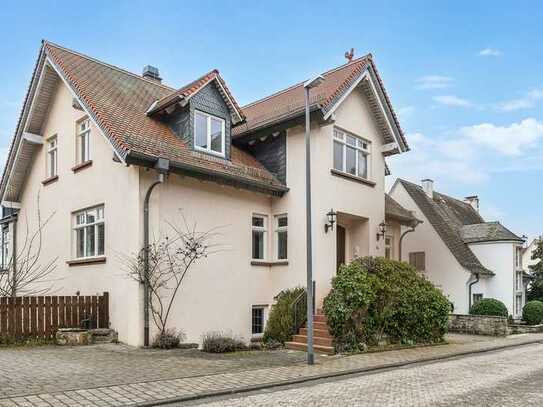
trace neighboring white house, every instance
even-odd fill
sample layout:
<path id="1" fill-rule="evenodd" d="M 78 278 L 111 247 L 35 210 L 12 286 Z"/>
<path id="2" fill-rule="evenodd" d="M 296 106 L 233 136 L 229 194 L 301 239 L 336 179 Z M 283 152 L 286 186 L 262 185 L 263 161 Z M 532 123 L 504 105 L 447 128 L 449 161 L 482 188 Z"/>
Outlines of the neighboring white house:
<path id="1" fill-rule="evenodd" d="M 44 231 L 42 261 L 58 258 L 53 280 L 59 295 L 110 293 L 110 321 L 122 341 L 135 345 L 143 344 L 143 287 L 127 278 L 121 255 L 138 253 L 143 246 L 143 202 L 150 185 L 159 179 L 158 172 L 167 172 L 166 180 L 155 188 L 150 201 L 151 237 L 162 235 L 167 228 L 166 222 L 179 222 L 180 211 L 203 232 L 220 226 L 219 244 L 226 248 L 198 265 L 186 279 L 172 315 L 171 326 L 185 330 L 188 340 L 198 342 L 205 331 L 230 331 L 247 339 L 260 335 L 275 296 L 283 289 L 306 285 L 305 149 L 303 120 L 304 108 L 303 82 L 240 108 L 216 69 L 179 89 L 163 85 L 156 69 L 148 66 L 142 77 L 46 41 L 43 44 L 7 160 L 0 191 L 3 206 L 13 214 L 3 220 L 6 246 L 10 246 L 15 228 L 19 248 L 27 230 L 36 230 L 39 193 L 41 217 L 54 214 Z M 324 73 L 324 83 L 311 90 L 313 261 L 318 305 L 327 293 L 338 265 L 361 255 L 396 256 L 401 225 L 413 223 L 412 213 L 398 208 L 388 220 L 385 207 L 385 157 L 409 150 L 371 55 L 366 55 Z M 334 228 L 324 229 L 330 218 L 335 221 Z"/>
<path id="2" fill-rule="evenodd" d="M 522 259 L 523 257 L 523 264 L 527 272 L 530 272 L 529 267 L 535 265 L 537 262 L 537 260 L 533 260 L 532 257 L 533 253 L 537 247 L 538 243 L 543 239 L 543 237 L 540 236 L 539 238 L 536 238 L 531 241 L 524 249 Z"/>
<path id="3" fill-rule="evenodd" d="M 405 208 L 414 212 L 415 216 L 424 222 L 404 241 L 405 257 L 421 271 L 446 294 L 454 307 L 454 313 L 468 313 L 470 307 L 474 302 L 487 297 L 496 298 L 506 305 L 510 314 L 517 318 L 521 316 L 524 303 L 527 280 L 522 261 L 523 239 L 510 231 L 498 222 L 486 222 L 479 213 L 479 199 L 475 196 L 467 197 L 464 201 L 436 192 L 432 180 L 423 180 L 421 186 L 398 178 L 389 194 Z"/>

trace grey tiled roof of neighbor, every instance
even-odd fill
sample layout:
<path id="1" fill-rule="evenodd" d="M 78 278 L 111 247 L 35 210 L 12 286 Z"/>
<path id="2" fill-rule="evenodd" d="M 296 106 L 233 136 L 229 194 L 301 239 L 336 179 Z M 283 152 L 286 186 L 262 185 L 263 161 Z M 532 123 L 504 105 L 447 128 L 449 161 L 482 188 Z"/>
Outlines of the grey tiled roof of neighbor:
<path id="1" fill-rule="evenodd" d="M 518 241 L 522 243 L 523 239 L 512 232 L 498 222 L 487 222 L 483 223 L 466 225 L 463 226 L 460 231 L 462 239 L 467 243 L 498 241 Z"/>
<path id="2" fill-rule="evenodd" d="M 418 221 L 414 214 L 402 206 L 388 194 L 385 194 L 385 217 L 388 219 L 394 219 L 399 221 L 403 224 L 411 224 Z"/>
<path id="3" fill-rule="evenodd" d="M 447 246 L 453 255 L 462 266 L 473 273 L 477 273 L 483 275 L 495 275 L 492 271 L 483 266 L 464 240 L 461 235 L 461 230 L 463 226 L 468 225 L 485 223 L 483 218 L 469 204 L 451 197 L 434 191 L 433 200 L 426 194 L 420 186 L 404 180 L 399 179 L 400 182 Z"/>

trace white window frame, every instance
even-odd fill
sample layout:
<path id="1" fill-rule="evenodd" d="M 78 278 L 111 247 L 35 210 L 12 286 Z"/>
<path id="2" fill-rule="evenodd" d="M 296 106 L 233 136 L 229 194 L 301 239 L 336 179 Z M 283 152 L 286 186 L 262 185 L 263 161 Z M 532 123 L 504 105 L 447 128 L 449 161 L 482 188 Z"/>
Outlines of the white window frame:
<path id="1" fill-rule="evenodd" d="M 332 168 L 337 171 L 366 180 L 370 180 L 372 175 L 372 144 L 370 141 L 338 127 L 334 127 L 332 141 Z M 346 171 L 347 147 L 356 150 L 355 159 L 356 175 Z M 342 169 L 335 168 L 334 162 L 335 150 L 334 152 L 335 143 L 341 144 L 342 148 Z M 362 154 L 366 156 L 367 172 L 366 177 L 359 175 L 359 156 L 358 152 L 362 152 Z M 348 144 L 346 140 L 347 135 L 356 139 L 356 145 Z M 364 143 L 367 146 L 364 148 Z"/>
<path id="2" fill-rule="evenodd" d="M 515 246 L 515 266 L 517 270 L 520 269 L 522 269 L 522 250 L 523 250 L 521 246 Z"/>
<path id="3" fill-rule="evenodd" d="M 226 143 L 225 120 L 221 118 L 204 112 L 199 110 L 195 110 L 194 115 L 195 115 L 194 122 L 194 139 L 193 141 L 195 149 L 201 151 L 214 155 L 222 157 L 225 157 Z M 196 142 L 196 115 L 200 115 L 206 117 L 207 137 L 206 146 L 205 148 L 197 145 Z M 211 120 L 212 118 L 221 122 L 221 128 L 222 132 L 221 137 L 221 151 L 219 152 L 215 151 L 211 149 Z"/>
<path id="4" fill-rule="evenodd" d="M 385 259 L 386 257 L 386 250 L 389 249 L 390 253 L 390 257 L 387 259 L 394 259 L 394 239 L 393 235 L 385 235 Z M 387 239 L 391 240 L 389 244 L 387 244 Z"/>
<path id="5" fill-rule="evenodd" d="M 52 178 L 58 175 L 58 139 L 57 134 L 47 139 L 47 148 L 46 171 L 46 178 Z"/>
<path id="6" fill-rule="evenodd" d="M 520 317 L 522 316 L 523 306 L 523 298 L 522 294 L 516 294 L 515 297 L 515 316 Z"/>
<path id="7" fill-rule="evenodd" d="M 274 233 L 275 251 L 274 249 L 275 255 L 275 260 L 280 261 L 288 261 L 288 216 L 287 212 L 282 214 L 276 215 L 274 217 L 274 223 L 275 229 Z M 283 259 L 279 257 L 279 232 L 286 232 L 287 236 L 287 257 Z M 287 226 L 279 226 L 279 219 L 287 218 Z"/>
<path id="8" fill-rule="evenodd" d="M 523 272 L 520 270 L 516 270 L 515 273 L 515 291 L 520 292 L 524 291 L 523 290 Z"/>
<path id="9" fill-rule="evenodd" d="M 100 258 L 105 257 L 106 252 L 105 243 L 106 238 L 105 223 L 105 208 L 103 204 L 76 211 L 72 213 L 73 252 L 73 257 L 75 260 L 84 259 Z M 94 253 L 87 255 L 87 231 L 89 227 L 94 227 Z M 104 230 L 103 253 L 99 254 L 98 252 L 99 240 L 99 236 L 98 229 L 99 225 L 103 225 Z M 77 252 L 78 248 L 78 237 L 77 232 L 83 228 L 83 255 L 79 257 Z M 87 214 L 94 211 L 96 212 L 95 222 L 87 222 Z M 84 223 L 77 224 L 77 217 L 80 215 L 84 215 L 85 218 Z M 99 217 L 100 213 L 101 208 L 101 217 Z"/>
<path id="10" fill-rule="evenodd" d="M 90 139 L 91 126 L 90 119 L 87 117 L 81 119 L 76 122 L 76 141 L 75 145 L 76 151 L 76 164 L 82 164 L 87 162 L 91 160 Z M 86 156 L 83 156 L 81 148 L 84 144 L 85 148 Z M 81 126 L 86 123 L 85 127 L 82 131 Z"/>
<path id="11" fill-rule="evenodd" d="M 1 258 L 0 273 L 7 272 L 11 261 L 10 256 L 10 229 L 9 224 L 6 226 L 2 224 L 1 236 L 0 234 L 1 244 L 0 248 L 1 252 Z"/>
<path id="12" fill-rule="evenodd" d="M 254 338 L 259 338 L 263 336 L 266 326 L 268 315 L 268 306 L 266 305 L 253 305 L 251 308 L 251 336 Z M 261 309 L 262 311 L 262 332 L 260 333 L 253 333 L 253 314 L 252 314 L 254 309 Z"/>
<path id="13" fill-rule="evenodd" d="M 268 242 L 268 215 L 257 213 L 253 213 L 251 216 L 251 259 L 255 261 L 263 261 L 267 260 L 268 256 L 268 246 L 267 248 Z M 254 258 L 253 253 L 254 253 L 253 240 L 253 233 L 254 231 L 262 232 L 263 238 L 263 258 Z M 253 225 L 253 218 L 259 218 L 263 219 L 263 227 Z"/>

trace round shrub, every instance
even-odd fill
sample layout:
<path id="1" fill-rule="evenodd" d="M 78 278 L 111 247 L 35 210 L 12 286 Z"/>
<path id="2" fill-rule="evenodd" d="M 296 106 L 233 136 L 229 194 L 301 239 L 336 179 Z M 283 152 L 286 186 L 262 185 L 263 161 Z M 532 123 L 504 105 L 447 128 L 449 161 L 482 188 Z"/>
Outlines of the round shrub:
<path id="1" fill-rule="evenodd" d="M 298 296 L 306 291 L 302 288 L 297 288 L 282 290 L 276 297 L 276 302 L 271 309 L 266 325 L 265 331 L 263 337 L 263 342 L 267 344 L 279 343 L 282 344 L 292 339 L 294 320 L 294 314 L 293 307 L 291 306 Z M 306 310 L 302 308 L 301 312 L 305 315 Z"/>
<path id="2" fill-rule="evenodd" d="M 508 317 L 508 312 L 507 308 L 504 303 L 496 299 L 490 298 L 485 298 L 480 300 L 473 305 L 470 310 L 470 315 L 478 315 L 499 316 Z"/>
<path id="3" fill-rule="evenodd" d="M 185 341 L 185 332 L 171 328 L 167 328 L 163 333 L 159 332 L 155 337 L 151 346 L 155 348 L 166 349 L 170 349 L 177 348 L 181 342 Z"/>
<path id="4" fill-rule="evenodd" d="M 243 351 L 248 349 L 245 343 L 239 338 L 233 336 L 232 334 L 220 332 L 208 332 L 203 335 L 202 340 L 202 351 L 210 353 L 226 353 L 238 351 Z"/>
<path id="5" fill-rule="evenodd" d="M 542 323 L 543 319 L 543 302 L 536 300 L 527 302 L 523 308 L 523 312 L 522 317 L 525 322 L 530 325 L 537 325 Z"/>
<path id="6" fill-rule="evenodd" d="M 382 258 L 368 257 L 356 260 L 347 266 L 342 267 L 332 282 L 332 289 L 324 302 L 324 308 L 337 351 L 361 350 L 367 345 L 377 345 L 385 336 L 390 342 L 407 344 L 420 343 L 430 343 L 442 341 L 447 329 L 450 304 L 446 297 L 409 264 Z"/>

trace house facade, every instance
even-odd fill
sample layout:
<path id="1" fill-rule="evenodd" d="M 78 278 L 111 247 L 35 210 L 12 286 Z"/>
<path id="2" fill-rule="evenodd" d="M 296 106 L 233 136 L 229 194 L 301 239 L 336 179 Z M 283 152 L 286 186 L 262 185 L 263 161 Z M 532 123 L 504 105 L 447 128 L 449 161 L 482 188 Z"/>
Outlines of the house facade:
<path id="1" fill-rule="evenodd" d="M 510 315 L 520 319 L 525 301 L 525 293 L 528 280 L 522 260 L 523 240 L 498 222 L 486 222 L 479 213 L 479 199 L 475 196 L 460 200 L 435 191 L 433 180 L 424 180 L 420 186 L 398 178 L 389 194 L 405 208 L 412 211 L 416 217 L 422 221 L 406 240 L 404 244 L 405 259 L 428 277 L 450 300 L 454 313 L 468 313 L 472 304 L 483 298 L 496 298 L 506 305 Z"/>
<path id="2" fill-rule="evenodd" d="M 529 244 L 527 244 L 523 251 L 522 258 L 523 264 L 527 272 L 531 271 L 530 270 L 529 266 L 534 266 L 539 261 L 532 259 L 533 254 L 537 247 L 539 243 L 543 238 L 541 235 L 539 238 L 536 238 L 532 240 Z"/>
<path id="3" fill-rule="evenodd" d="M 121 341 L 135 345 L 143 345 L 143 286 L 127 277 L 126 257 L 139 253 L 144 244 L 144 205 L 151 184 L 157 183 L 149 200 L 150 242 L 167 234 L 170 226 L 183 218 L 201 231 L 217 230 L 213 242 L 221 249 L 196 265 L 183 284 L 168 325 L 185 331 L 188 340 L 198 342 L 206 331 L 229 331 L 248 340 L 261 334 L 274 297 L 283 289 L 306 285 L 304 98 L 302 82 L 241 108 L 216 69 L 178 90 L 162 84 L 156 69 L 147 66 L 142 77 L 49 42 L 43 43 L 7 161 L 1 184 L 2 205 L 10 215 L 3 218 L 5 266 L 34 230 L 42 230 L 41 257 L 45 261 L 54 260 L 56 267 L 48 282 L 57 295 L 92 295 L 106 291 L 110 293 L 110 320 Z M 401 225 L 411 225 L 414 219 L 409 211 L 390 211 L 385 203 L 386 157 L 409 149 L 370 54 L 323 73 L 324 82 L 310 92 L 313 243 L 313 266 L 317 303 L 322 302 L 339 265 L 362 255 L 397 257 Z M 324 228 L 332 217 L 334 228 Z"/>

